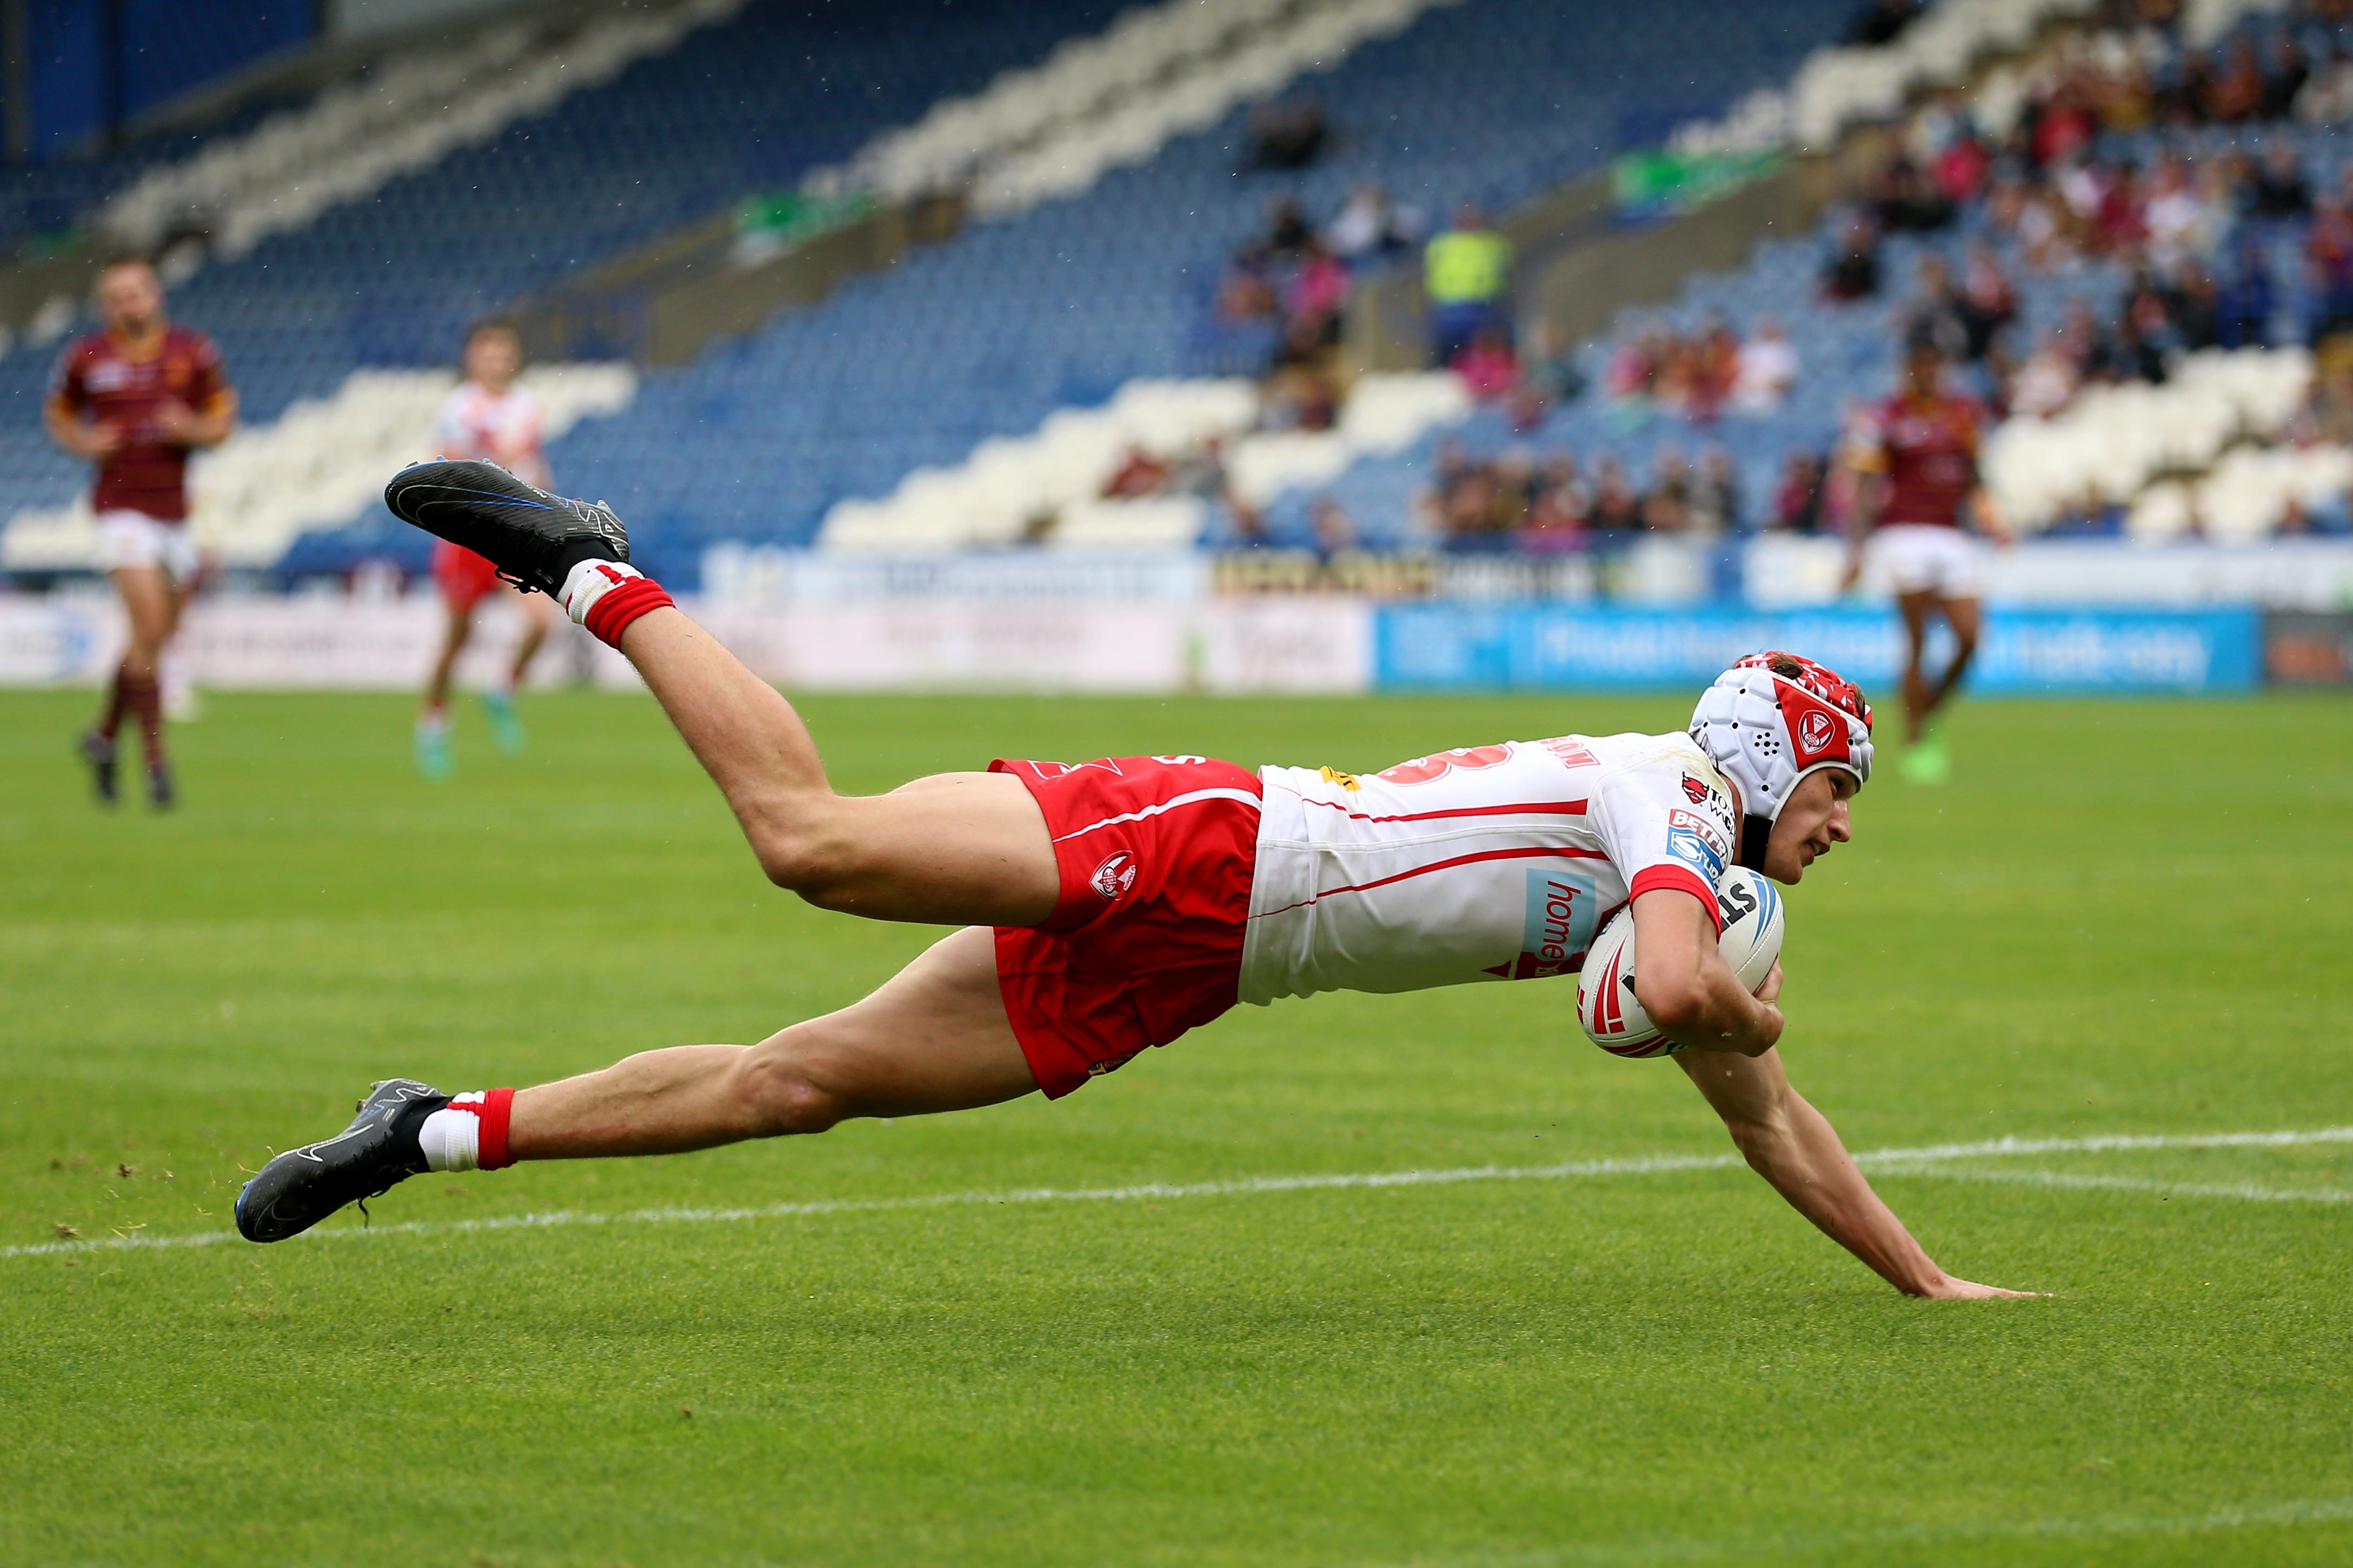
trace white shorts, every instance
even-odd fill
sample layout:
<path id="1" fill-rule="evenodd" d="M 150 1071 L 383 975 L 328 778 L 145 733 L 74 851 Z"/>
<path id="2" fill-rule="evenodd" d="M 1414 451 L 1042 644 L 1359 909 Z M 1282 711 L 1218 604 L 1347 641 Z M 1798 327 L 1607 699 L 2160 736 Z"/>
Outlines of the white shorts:
<path id="1" fill-rule="evenodd" d="M 95 521 L 99 540 L 99 564 L 105 573 L 128 568 L 161 568 L 175 584 L 185 585 L 194 580 L 199 566 L 199 551 L 191 528 L 185 521 L 167 522 L 131 510 L 112 510 L 98 514 Z"/>
<path id="2" fill-rule="evenodd" d="M 1983 595 L 1982 549 L 1977 540 L 1957 527 L 1900 523 L 1877 529 L 1873 536 L 1873 549 L 1894 592 L 1900 595 L 1928 592 L 1946 599 L 1977 599 Z"/>

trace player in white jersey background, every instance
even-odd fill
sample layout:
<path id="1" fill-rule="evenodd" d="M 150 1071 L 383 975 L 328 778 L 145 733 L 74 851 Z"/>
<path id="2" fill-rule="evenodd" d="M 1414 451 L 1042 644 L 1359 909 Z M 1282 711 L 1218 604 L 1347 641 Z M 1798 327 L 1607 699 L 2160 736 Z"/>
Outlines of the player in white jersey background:
<path id="1" fill-rule="evenodd" d="M 446 398 L 437 418 L 436 443 L 444 456 L 493 461 L 530 484 L 545 488 L 551 481 L 543 449 L 545 416 L 535 395 L 515 384 L 523 362 L 520 336 L 512 326 L 486 322 L 470 332 L 463 353 L 464 383 Z M 427 680 L 416 729 L 416 754 L 420 771 L 432 779 L 448 776 L 453 765 L 448 701 L 454 671 L 473 634 L 480 605 L 508 593 L 491 563 L 478 553 L 437 539 L 431 570 L 447 611 L 444 637 Z M 500 683 L 480 694 L 499 746 L 512 754 L 522 751 L 525 740 L 513 696 L 554 622 L 554 605 L 542 595 L 522 595 L 525 628 Z"/>
<path id="2" fill-rule="evenodd" d="M 1358 776 L 1329 767 L 1248 769 L 1187 753 L 1061 763 L 999 759 L 987 772 L 932 775 L 875 798 L 838 795 L 796 711 L 626 563 L 627 532 L 610 511 L 531 489 L 479 463 L 434 463 L 405 470 L 386 490 L 395 513 L 487 553 L 628 658 L 726 797 L 769 879 L 822 908 L 881 919 L 959 926 L 866 999 L 749 1046 L 673 1046 L 558 1083 L 447 1095 L 411 1079 L 384 1081 L 341 1135 L 273 1158 L 239 1195 L 236 1221 L 249 1240 L 277 1241 L 417 1173 L 497 1168 L 518 1161 L 674 1152 L 776 1134 L 821 1132 L 847 1117 L 920 1114 L 1069 1092 L 1235 1005 L 1339 987 L 1381 992 L 1567 974 L 1608 915 L 1630 903 L 1640 959 L 1634 991 L 1746 1158 L 1796 1208 L 1902 1291 L 1937 1298 L 2013 1294 L 1952 1277 L 1929 1258 L 1860 1173 L 1830 1123 L 1790 1086 L 1780 1063 L 1779 966 L 1750 994 L 1718 952 L 1717 878 L 1735 860 L 1789 884 L 1852 831 L 1849 802 L 1872 772 L 1870 710 L 1837 674 L 1786 653 L 1744 659 L 1704 693 L 1686 734 L 1551 738 L 1464 748 Z M 1574 987 L 1561 986 L 1562 1029 L 1573 1033 Z"/>

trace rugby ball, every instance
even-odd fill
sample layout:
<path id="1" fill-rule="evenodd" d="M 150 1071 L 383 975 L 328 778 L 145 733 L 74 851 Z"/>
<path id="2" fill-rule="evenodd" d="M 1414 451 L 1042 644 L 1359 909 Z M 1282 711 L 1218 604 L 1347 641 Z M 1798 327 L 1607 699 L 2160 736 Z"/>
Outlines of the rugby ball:
<path id="1" fill-rule="evenodd" d="M 1683 1047 L 1653 1026 L 1635 994 L 1634 929 L 1630 907 L 1617 913 L 1591 943 L 1579 976 L 1577 1003 L 1580 1024 L 1595 1045 L 1612 1055 L 1636 1058 L 1666 1056 Z M 1785 931 L 1784 903 L 1776 887 L 1762 876 L 1743 867 L 1728 869 L 1717 887 L 1718 906 L 1724 921 L 1718 949 L 1744 987 L 1752 993 L 1763 984 L 1780 954 Z"/>

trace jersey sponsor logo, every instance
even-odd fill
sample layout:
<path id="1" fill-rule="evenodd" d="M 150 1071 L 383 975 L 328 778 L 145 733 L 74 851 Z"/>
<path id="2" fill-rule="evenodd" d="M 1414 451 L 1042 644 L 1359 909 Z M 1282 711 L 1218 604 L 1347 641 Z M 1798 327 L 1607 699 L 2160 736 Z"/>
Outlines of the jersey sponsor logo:
<path id="1" fill-rule="evenodd" d="M 1713 885 L 1722 875 L 1724 868 L 1723 856 L 1698 833 L 1687 827 L 1671 827 L 1667 834 L 1665 847 L 1669 855 L 1696 870 Z"/>
<path id="2" fill-rule="evenodd" d="M 1155 755 L 1151 760 L 1158 763 L 1174 766 L 1182 765 L 1198 765 L 1206 763 L 1208 759 L 1202 756 L 1184 754 Z"/>
<path id="3" fill-rule="evenodd" d="M 1721 856 L 1729 856 L 1730 848 L 1720 825 L 1699 814 L 1679 808 L 1670 808 L 1668 821 L 1671 829 L 1687 830 L 1697 835 Z"/>
<path id="4" fill-rule="evenodd" d="M 1127 851 L 1118 851 L 1107 858 L 1096 868 L 1090 879 L 1090 886 L 1107 902 L 1115 901 L 1131 889 L 1138 869 L 1134 855 Z"/>
<path id="5" fill-rule="evenodd" d="M 1485 769 L 1507 762 L 1512 754 L 1509 743 L 1459 749 L 1407 761 L 1378 773 L 1376 776 L 1393 784 L 1409 785 L 1432 782 L 1459 768 L 1465 770 Z"/>
<path id="6" fill-rule="evenodd" d="M 1595 881 L 1582 870 L 1573 869 L 1529 869 L 1526 873 L 1522 950 L 1514 962 L 1486 968 L 1483 973 L 1512 980 L 1548 977 L 1579 971 L 1599 923 L 1599 898 Z"/>
<path id="7" fill-rule="evenodd" d="M 1335 769 L 1327 765 L 1319 769 L 1320 775 L 1324 782 L 1335 784 L 1345 791 L 1359 792 L 1362 788 L 1360 781 L 1353 774 Z"/>
<path id="8" fill-rule="evenodd" d="M 1567 767 L 1599 766 L 1598 760 L 1586 745 L 1567 738 L 1554 738 L 1542 741 L 1538 743 Z"/>

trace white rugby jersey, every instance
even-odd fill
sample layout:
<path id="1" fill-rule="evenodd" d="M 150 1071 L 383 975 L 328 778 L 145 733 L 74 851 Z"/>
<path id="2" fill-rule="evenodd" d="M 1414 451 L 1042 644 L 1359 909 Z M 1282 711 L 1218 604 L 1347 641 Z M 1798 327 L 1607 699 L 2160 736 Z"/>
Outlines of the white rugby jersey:
<path id="1" fill-rule="evenodd" d="M 444 399 L 436 425 L 440 455 L 451 458 L 476 458 L 501 462 L 525 483 L 547 489 L 553 485 L 543 452 L 544 419 L 541 404 L 531 392 L 515 385 L 502 395 L 493 395 L 479 384 L 469 381 Z"/>
<path id="2" fill-rule="evenodd" d="M 1240 999 L 1256 1004 L 1335 989 L 1391 993 L 1484 980 L 1535 978 L 1576 972 L 1600 925 L 1638 893 L 1666 886 L 1693 891 L 1722 926 L 1714 891 L 1733 849 L 1736 816 L 1730 789 L 1710 759 L 1687 735 L 1627 734 L 1508 742 L 1432 754 L 1361 778 L 1325 769 L 1262 768 L 1263 806 L 1240 985 Z"/>

